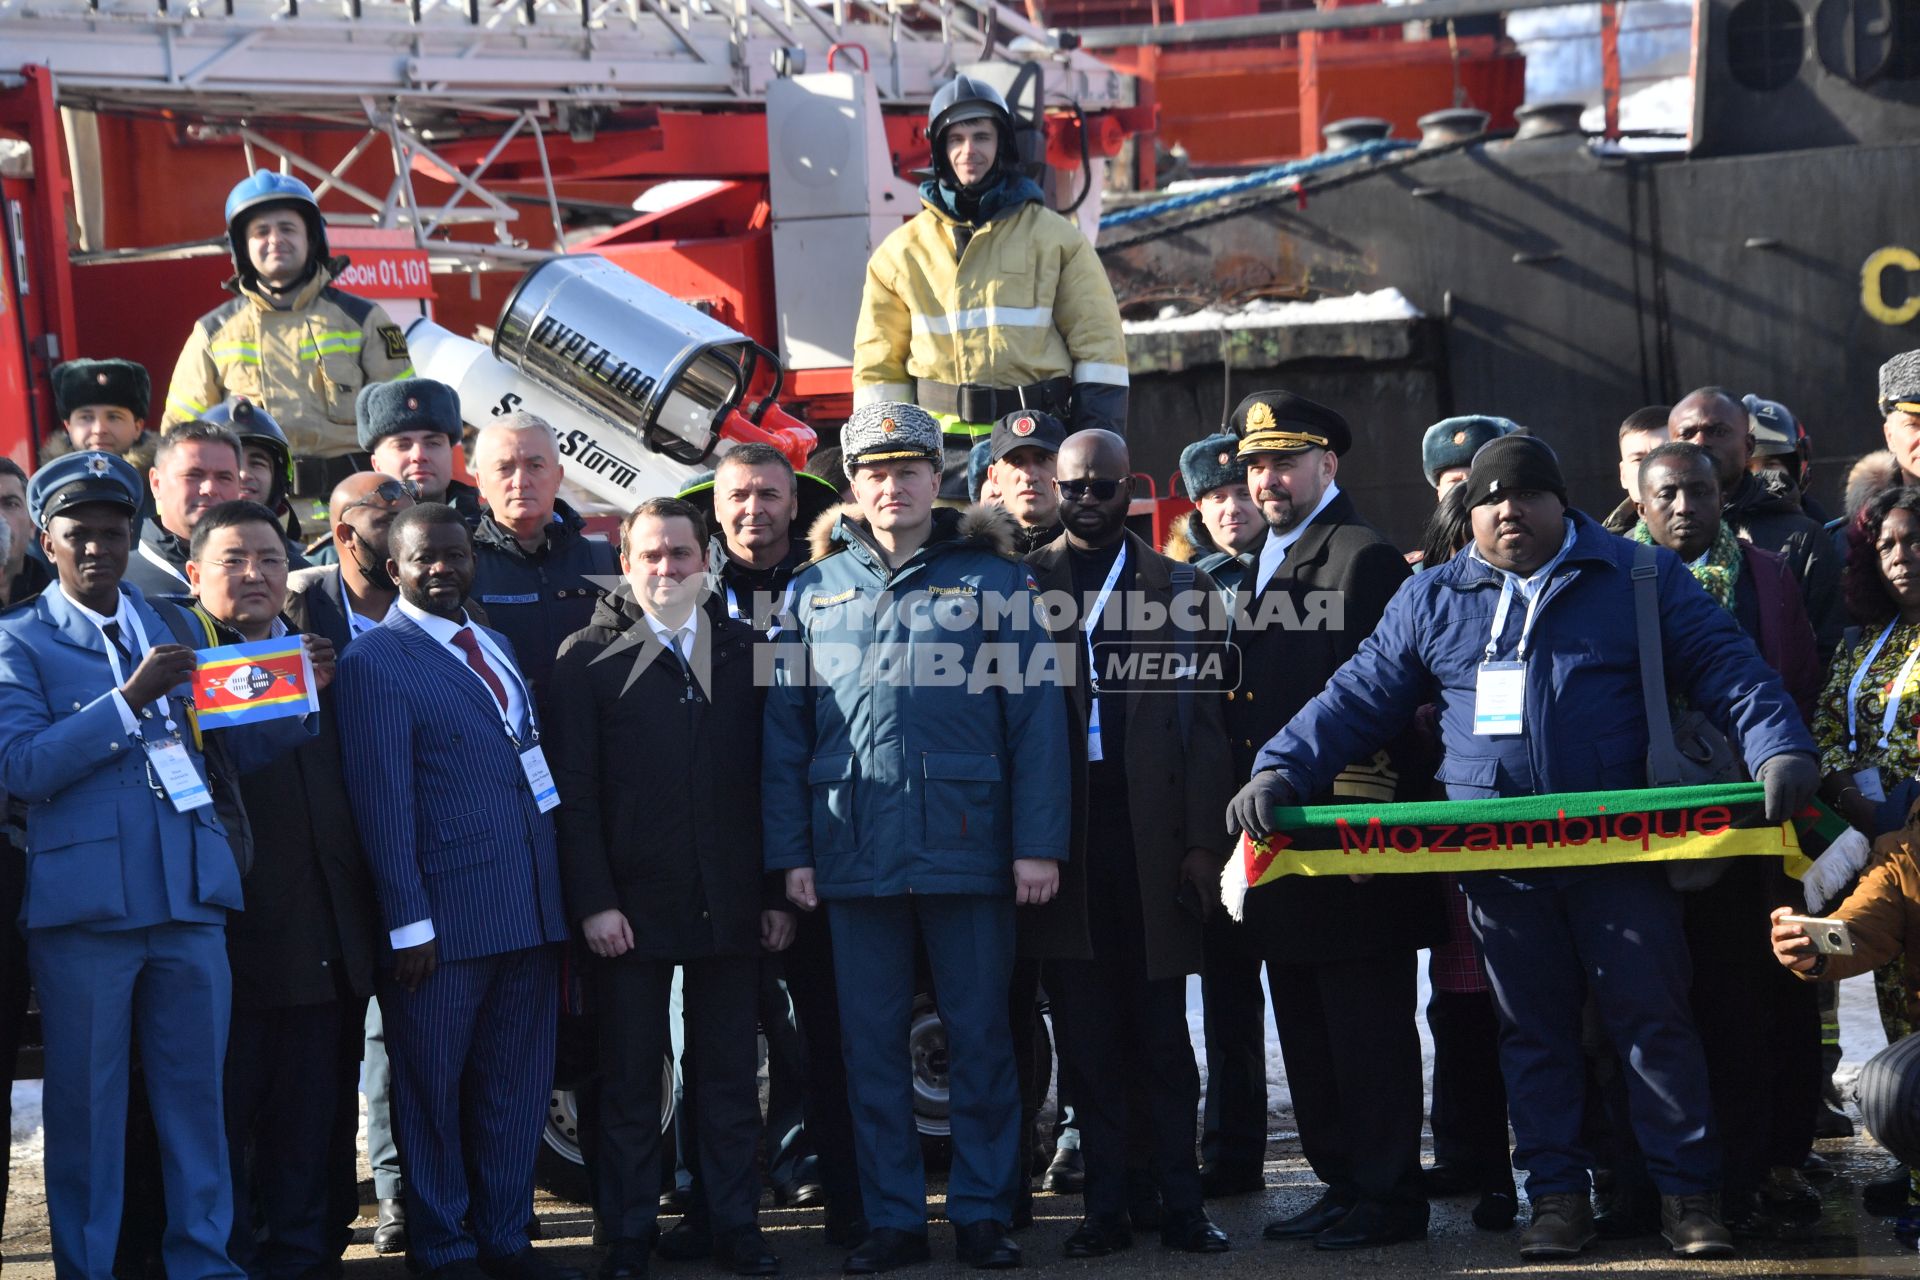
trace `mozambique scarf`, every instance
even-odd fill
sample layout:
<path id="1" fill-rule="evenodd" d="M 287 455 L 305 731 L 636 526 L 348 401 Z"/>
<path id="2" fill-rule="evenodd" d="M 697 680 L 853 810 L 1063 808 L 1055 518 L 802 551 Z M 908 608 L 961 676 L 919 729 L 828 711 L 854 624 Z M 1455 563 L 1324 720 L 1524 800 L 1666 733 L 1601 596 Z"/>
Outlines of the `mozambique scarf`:
<path id="1" fill-rule="evenodd" d="M 1703 562 L 1688 564 L 1689 569 L 1700 584 L 1721 607 L 1731 612 L 1735 610 L 1735 589 L 1741 564 L 1739 541 L 1729 526 L 1723 522 Z M 1655 544 L 1648 526 L 1643 519 L 1632 530 L 1630 536 L 1633 541 L 1648 545 Z"/>

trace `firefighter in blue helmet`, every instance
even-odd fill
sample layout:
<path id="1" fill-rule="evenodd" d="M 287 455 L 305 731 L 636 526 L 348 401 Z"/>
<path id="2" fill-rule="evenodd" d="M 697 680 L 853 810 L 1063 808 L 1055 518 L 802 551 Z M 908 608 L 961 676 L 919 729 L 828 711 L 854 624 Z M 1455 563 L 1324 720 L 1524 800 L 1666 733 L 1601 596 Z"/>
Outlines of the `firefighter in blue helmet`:
<path id="1" fill-rule="evenodd" d="M 356 468 L 355 400 L 363 385 L 412 375 L 404 332 L 379 305 L 335 286 L 347 259 L 330 255 L 325 223 L 313 192 L 298 178 L 262 170 L 236 185 L 224 209 L 235 274 L 225 285 L 235 296 L 198 320 L 176 364 L 162 419 L 162 429 L 202 416 L 225 400 L 241 395 L 270 415 L 283 431 L 294 460 L 291 494 L 318 506 L 305 514 L 323 523 L 325 501 L 333 485 Z"/>

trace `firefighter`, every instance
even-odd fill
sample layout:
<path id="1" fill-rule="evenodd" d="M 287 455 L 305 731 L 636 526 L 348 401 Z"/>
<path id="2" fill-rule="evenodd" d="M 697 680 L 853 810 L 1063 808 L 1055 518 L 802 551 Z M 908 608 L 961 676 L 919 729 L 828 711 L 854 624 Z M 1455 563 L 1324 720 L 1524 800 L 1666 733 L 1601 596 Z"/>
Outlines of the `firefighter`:
<path id="1" fill-rule="evenodd" d="M 289 493 L 292 477 L 292 455 L 284 432 L 268 412 L 243 396 L 212 407 L 203 414 L 201 419 L 232 430 L 242 444 L 240 480 L 241 497 L 273 512 L 280 521 L 287 548 L 290 571 L 309 567 L 299 541 L 300 529 L 296 515 L 289 511 Z"/>
<path id="2" fill-rule="evenodd" d="M 1125 434 L 1128 393 L 1126 350 L 1117 303 L 1093 246 L 1075 225 L 1047 208 L 1040 187 L 1021 172 L 1012 115 L 1000 93 L 981 80 L 960 76 L 943 87 L 932 101 L 929 126 L 935 178 L 921 184 L 922 212 L 887 237 L 869 262 L 854 342 L 854 405 L 913 400 L 936 417 L 943 429 L 946 462 L 941 497 L 964 500 L 968 456 L 974 441 L 991 434 L 995 421 L 1022 408 L 1053 412 L 1071 429 L 1104 428 Z"/>
<path id="3" fill-rule="evenodd" d="M 162 430 L 199 416 L 230 397 L 245 396 L 279 422 L 294 456 L 293 506 L 309 523 L 324 524 L 326 499 L 335 483 L 366 463 L 356 453 L 355 400 L 363 385 L 413 375 L 404 333 L 379 305 L 333 286 L 347 259 L 329 255 L 325 224 L 313 192 L 297 178 L 260 170 L 233 188 L 224 207 L 235 274 L 225 285 L 236 296 L 199 319 L 178 359 L 162 417 Z"/>

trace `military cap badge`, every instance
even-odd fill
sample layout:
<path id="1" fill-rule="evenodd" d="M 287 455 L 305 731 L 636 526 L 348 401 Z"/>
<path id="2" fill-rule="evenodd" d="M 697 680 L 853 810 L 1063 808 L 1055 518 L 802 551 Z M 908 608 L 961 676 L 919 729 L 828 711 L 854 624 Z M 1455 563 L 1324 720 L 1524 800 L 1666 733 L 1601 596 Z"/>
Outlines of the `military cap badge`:
<path id="1" fill-rule="evenodd" d="M 1277 429 L 1277 423 L 1271 407 L 1262 401 L 1253 405 L 1248 412 L 1245 426 L 1248 433 Z"/>

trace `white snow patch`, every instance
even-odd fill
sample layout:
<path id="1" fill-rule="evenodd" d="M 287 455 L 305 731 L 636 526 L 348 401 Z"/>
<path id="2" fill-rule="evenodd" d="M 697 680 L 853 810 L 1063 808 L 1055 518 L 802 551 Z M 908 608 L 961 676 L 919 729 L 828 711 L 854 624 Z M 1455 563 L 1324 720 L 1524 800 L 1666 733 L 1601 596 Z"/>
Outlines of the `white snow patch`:
<path id="1" fill-rule="evenodd" d="M 1330 297 L 1309 301 L 1281 301 L 1258 299 L 1232 310 L 1210 307 L 1182 315 L 1173 307 L 1165 308 L 1160 316 L 1151 319 L 1127 321 L 1123 327 L 1127 335 L 1344 324 L 1418 319 L 1424 314 L 1397 289 L 1390 287 L 1370 293 Z"/>

